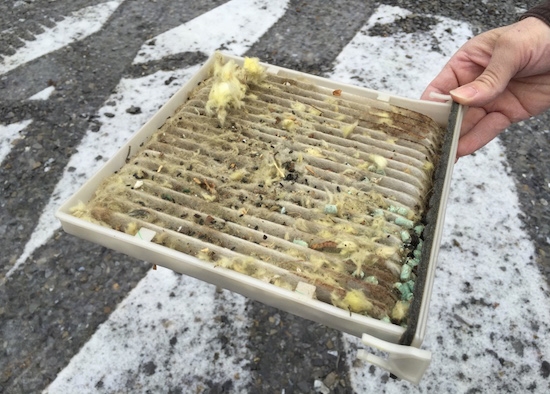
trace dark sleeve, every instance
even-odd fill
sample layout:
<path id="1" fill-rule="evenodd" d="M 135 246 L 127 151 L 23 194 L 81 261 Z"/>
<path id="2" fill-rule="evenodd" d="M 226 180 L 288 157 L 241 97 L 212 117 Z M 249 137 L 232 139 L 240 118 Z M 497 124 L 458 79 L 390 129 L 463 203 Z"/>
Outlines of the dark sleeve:
<path id="1" fill-rule="evenodd" d="M 528 17 L 535 17 L 543 21 L 550 26 L 550 1 L 548 1 L 544 3 L 539 5 L 532 8 L 521 16 L 520 20 L 524 19 Z"/>

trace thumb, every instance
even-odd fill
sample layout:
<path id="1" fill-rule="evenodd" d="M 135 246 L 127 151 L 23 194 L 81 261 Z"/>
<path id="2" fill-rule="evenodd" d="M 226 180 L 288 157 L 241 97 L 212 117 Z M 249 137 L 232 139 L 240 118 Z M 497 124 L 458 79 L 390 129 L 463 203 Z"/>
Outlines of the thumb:
<path id="1" fill-rule="evenodd" d="M 474 81 L 450 91 L 451 95 L 456 102 L 464 105 L 478 107 L 485 105 L 498 97 L 506 88 L 508 84 L 517 72 L 518 68 L 514 60 L 515 56 L 507 50 L 501 50 L 494 53 L 489 63 L 483 73 L 477 77 Z"/>

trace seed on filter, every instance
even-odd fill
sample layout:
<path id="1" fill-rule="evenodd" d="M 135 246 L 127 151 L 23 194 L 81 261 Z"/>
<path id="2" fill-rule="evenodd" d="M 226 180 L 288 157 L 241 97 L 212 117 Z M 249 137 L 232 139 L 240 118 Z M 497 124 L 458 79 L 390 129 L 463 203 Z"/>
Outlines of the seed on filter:
<path id="1" fill-rule="evenodd" d="M 168 194 L 162 194 L 161 197 L 163 200 L 169 201 L 173 203 L 175 203 L 175 199 L 171 196 Z"/>
<path id="2" fill-rule="evenodd" d="M 370 179 L 370 183 L 371 182 L 375 184 L 377 184 L 383 179 L 380 177 L 371 177 Z"/>
<path id="3" fill-rule="evenodd" d="M 319 243 L 311 244 L 310 247 L 311 249 L 319 251 L 323 251 L 330 252 L 339 253 L 341 250 L 338 243 L 334 241 L 325 241 Z"/>

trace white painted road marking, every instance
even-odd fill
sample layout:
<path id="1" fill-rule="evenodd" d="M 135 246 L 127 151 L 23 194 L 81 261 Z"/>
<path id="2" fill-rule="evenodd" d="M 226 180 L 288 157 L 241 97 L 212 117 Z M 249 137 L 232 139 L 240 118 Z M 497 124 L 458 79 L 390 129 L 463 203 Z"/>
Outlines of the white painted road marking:
<path id="1" fill-rule="evenodd" d="M 23 131 L 26 127 L 32 123 L 32 120 L 26 120 L 24 121 L 7 125 L 0 125 L 0 163 L 3 162 L 4 158 L 8 155 L 11 150 L 12 144 L 19 136 L 21 131 Z"/>
<path id="2" fill-rule="evenodd" d="M 234 54 L 242 54 L 267 31 L 266 27 L 269 28 L 283 16 L 289 1 L 247 0 L 232 0 L 182 25 L 162 33 L 154 38 L 154 45 L 144 44 L 135 59 L 133 64 L 142 63 L 154 60 L 159 60 L 166 56 L 187 52 L 201 52 L 209 56 L 222 46 L 224 51 Z"/>
<path id="3" fill-rule="evenodd" d="M 124 0 L 115 0 L 83 8 L 71 14 L 51 28 L 44 27 L 44 32 L 37 35 L 33 41 L 26 41 L 24 46 L 18 49 L 15 54 L 3 58 L 0 62 L 0 75 L 10 71 L 41 56 L 59 49 L 73 42 L 81 40 L 90 35 L 100 30 L 103 25 L 122 2 Z"/>

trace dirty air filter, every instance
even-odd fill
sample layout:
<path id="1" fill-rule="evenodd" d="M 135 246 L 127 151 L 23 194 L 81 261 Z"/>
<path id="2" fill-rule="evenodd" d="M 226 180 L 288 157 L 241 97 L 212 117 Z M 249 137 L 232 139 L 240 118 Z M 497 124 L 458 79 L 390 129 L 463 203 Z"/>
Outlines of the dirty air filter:
<path id="1" fill-rule="evenodd" d="M 65 230 L 83 238 L 218 285 L 285 310 L 361 337 L 366 344 L 389 351 L 388 361 L 362 353 L 362 357 L 406 379 L 417 382 L 429 363 L 430 353 L 406 345 L 419 346 L 423 338 L 447 193 L 462 108 L 451 109 L 451 103 L 418 102 L 341 84 L 246 59 L 216 54 L 117 154 L 57 212 Z M 411 359 L 404 367 L 395 358 Z"/>

